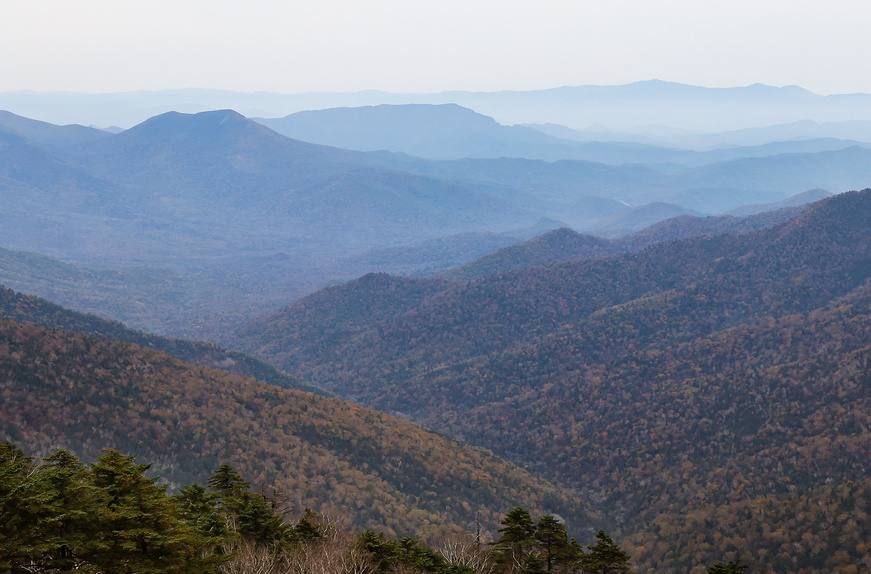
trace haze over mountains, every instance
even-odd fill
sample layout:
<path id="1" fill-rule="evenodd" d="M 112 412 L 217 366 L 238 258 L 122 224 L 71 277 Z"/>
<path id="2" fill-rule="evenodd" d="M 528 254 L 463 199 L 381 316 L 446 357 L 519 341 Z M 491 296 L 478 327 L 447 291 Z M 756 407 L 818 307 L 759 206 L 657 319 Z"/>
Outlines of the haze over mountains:
<path id="1" fill-rule="evenodd" d="M 414 106 L 412 116 L 401 121 L 403 106 L 341 112 L 365 119 L 364 123 L 338 122 L 359 137 L 372 134 L 364 149 L 382 148 L 380 137 L 392 139 L 401 153 L 358 152 L 281 137 L 281 135 L 232 111 L 213 111 L 194 115 L 166 113 L 115 135 L 76 126 L 55 126 L 8 114 L 0 122 L 0 191 L 9 207 L 1 215 L 0 246 L 17 251 L 45 253 L 80 267 L 79 280 L 106 267 L 123 274 L 91 292 L 116 292 L 133 275 L 152 286 L 145 290 L 134 286 L 128 295 L 149 301 L 147 317 L 128 304 L 96 303 L 92 295 L 62 298 L 64 303 L 131 322 L 133 326 L 176 335 L 214 338 L 223 327 L 247 315 L 278 306 L 331 281 L 385 268 L 376 255 L 386 249 L 409 248 L 451 235 L 483 238 L 507 234 L 549 218 L 588 232 L 611 236 L 630 233 L 675 215 L 721 213 L 752 204 L 775 203 L 812 187 L 836 191 L 859 187 L 871 176 L 871 150 L 841 142 L 810 153 L 816 143 L 802 143 L 804 153 L 781 154 L 790 144 L 772 147 L 768 157 L 753 148 L 749 157 L 699 166 L 662 165 L 658 150 L 650 146 L 560 143 L 569 147 L 605 149 L 616 166 L 587 161 L 540 161 L 523 157 L 425 160 L 407 154 L 414 131 L 427 134 L 427 144 L 446 151 L 457 140 L 531 153 L 546 136 L 526 128 L 507 127 L 459 106 Z M 396 256 L 391 272 L 417 272 L 461 264 L 483 254 L 480 248 L 464 248 L 466 259 L 451 256 L 442 262 Z M 447 113 L 457 120 L 433 131 L 426 126 L 440 123 L 430 115 Z M 654 151 L 650 164 L 621 164 L 638 160 L 638 150 Z M 483 125 L 485 137 L 477 143 L 467 135 Z M 395 128 L 370 129 L 386 116 Z M 516 135 L 538 134 L 518 148 Z M 706 153 L 664 150 L 693 158 Z M 14 272 L 0 279 L 16 282 Z M 34 292 L 48 296 L 58 288 Z"/>
<path id="2" fill-rule="evenodd" d="M 711 89 L 655 81 L 619 86 L 582 86 L 523 92 L 411 94 L 244 94 L 203 90 L 120 94 L 0 94 L 0 174 L 0 439 L 12 439 L 35 454 L 63 444 L 88 459 L 109 445 L 146 457 L 175 485 L 204 479 L 219 461 L 239 466 L 259 490 L 279 489 L 297 512 L 310 506 L 365 526 L 435 537 L 470 532 L 480 519 L 486 534 L 496 532 L 499 515 L 517 503 L 562 516 L 573 534 L 587 537 L 598 527 L 619 535 L 639 571 L 700 572 L 715 560 L 739 558 L 767 571 L 821 573 L 869 563 L 869 378 L 871 327 L 871 95 L 821 96 L 796 87 Z M 124 130 L 102 130 L 82 125 L 124 125 Z"/>
<path id="3" fill-rule="evenodd" d="M 88 125 L 128 127 L 165 111 L 195 112 L 232 107 L 247 116 L 276 117 L 307 110 L 387 104 L 455 104 L 469 108 L 507 124 L 530 123 L 554 123 L 577 129 L 603 125 L 607 130 L 655 132 L 664 128 L 701 133 L 717 132 L 807 121 L 824 123 L 871 120 L 871 96 L 864 94 L 820 95 L 797 86 L 778 87 L 761 84 L 728 88 L 710 88 L 657 80 L 649 80 L 622 85 L 566 86 L 540 90 L 480 92 L 449 91 L 426 94 L 400 94 L 373 90 L 349 93 L 305 93 L 299 94 L 251 93 L 198 89 L 89 94 L 85 93 L 7 92 L 0 94 L 0 108 L 55 123 L 82 123 Z M 844 137 L 834 133 L 809 137 Z"/>
<path id="4" fill-rule="evenodd" d="M 772 156 L 788 153 L 807 153 L 836 150 L 862 145 L 855 141 L 827 138 L 789 140 L 744 148 L 726 148 L 702 152 L 630 142 L 601 142 L 585 140 L 580 132 L 542 127 L 513 126 L 501 125 L 491 118 L 452 104 L 431 105 L 412 104 L 408 105 L 386 105 L 299 112 L 280 118 L 258 118 L 257 121 L 288 137 L 320 144 L 363 151 L 389 150 L 432 159 L 519 157 L 554 161 L 570 159 L 611 164 L 662 164 L 701 165 L 739 158 Z"/>

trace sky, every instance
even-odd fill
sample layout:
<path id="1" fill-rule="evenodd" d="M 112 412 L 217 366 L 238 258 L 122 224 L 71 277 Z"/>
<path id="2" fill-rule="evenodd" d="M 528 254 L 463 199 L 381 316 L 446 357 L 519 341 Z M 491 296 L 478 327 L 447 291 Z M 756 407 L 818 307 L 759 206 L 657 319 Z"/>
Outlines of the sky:
<path id="1" fill-rule="evenodd" d="M 625 83 L 652 78 L 710 86 L 735 86 L 759 82 L 775 85 L 799 85 L 820 93 L 871 92 L 871 44 L 866 37 L 871 25 L 871 0 L 859 0 L 283 0 L 0 0 L 0 90 L 77 91 L 98 92 L 200 87 L 250 91 L 301 92 L 376 89 L 405 92 L 421 92 L 460 89 L 476 90 L 531 89 L 564 85 Z"/>

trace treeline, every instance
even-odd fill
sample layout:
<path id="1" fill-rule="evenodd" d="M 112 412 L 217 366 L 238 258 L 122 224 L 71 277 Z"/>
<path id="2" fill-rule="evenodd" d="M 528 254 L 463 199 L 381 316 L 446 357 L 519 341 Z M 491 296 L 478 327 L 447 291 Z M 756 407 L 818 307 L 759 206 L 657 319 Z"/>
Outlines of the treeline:
<path id="1" fill-rule="evenodd" d="M 13 574 L 63 572 L 127 574 L 173 573 L 196 574 L 384 574 L 391 573 L 450 574 L 545 574 L 607 574 L 631 572 L 629 555 L 604 532 L 599 531 L 593 544 L 585 547 L 570 537 L 563 522 L 549 514 L 535 520 L 525 508 L 517 507 L 504 516 L 496 541 L 482 542 L 480 533 L 431 547 L 412 537 L 393 538 L 369 529 L 354 535 L 338 531 L 334 523 L 308 510 L 298 521 L 288 521 L 272 501 L 254 491 L 232 467 L 222 464 L 204 485 L 190 484 L 171 494 L 159 480 L 148 475 L 149 466 L 115 450 L 106 450 L 93 464 L 85 464 L 69 451 L 60 449 L 37 461 L 9 442 L 0 442 L 0 571 Z M 746 571 L 739 563 L 717 564 L 708 569 L 713 574 L 732 574 Z"/>

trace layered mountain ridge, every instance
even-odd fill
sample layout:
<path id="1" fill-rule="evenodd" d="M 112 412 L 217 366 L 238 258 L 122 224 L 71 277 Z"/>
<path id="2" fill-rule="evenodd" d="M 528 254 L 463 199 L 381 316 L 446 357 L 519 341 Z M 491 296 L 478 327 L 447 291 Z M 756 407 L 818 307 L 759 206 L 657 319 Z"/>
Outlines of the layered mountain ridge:
<path id="1" fill-rule="evenodd" d="M 750 541 L 733 526 L 708 525 L 696 533 L 683 529 L 687 551 L 665 557 L 654 550 L 658 535 L 646 525 L 659 521 L 681 524 L 687 514 L 705 517 L 764 498 L 780 499 L 792 492 L 812 496 L 828 483 L 846 487 L 867 477 L 868 421 L 869 302 L 871 267 L 871 189 L 822 200 L 776 224 L 752 230 L 759 221 L 738 232 L 654 244 L 639 252 L 507 271 L 444 287 L 434 279 L 389 283 L 405 292 L 409 304 L 389 310 L 369 306 L 365 281 L 321 292 L 250 326 L 240 340 L 242 347 L 363 403 L 406 414 L 442 432 L 487 447 L 556 481 L 583 490 L 615 528 L 636 534 L 644 567 L 688 570 L 701 559 L 729 549 L 722 541 L 741 535 L 749 558 L 789 568 L 795 558 L 767 534 Z M 792 518 L 787 540 L 815 527 L 814 517 Z M 824 556 L 801 553 L 801 562 L 825 569 Z M 330 330 L 317 322 L 326 308 Z"/>

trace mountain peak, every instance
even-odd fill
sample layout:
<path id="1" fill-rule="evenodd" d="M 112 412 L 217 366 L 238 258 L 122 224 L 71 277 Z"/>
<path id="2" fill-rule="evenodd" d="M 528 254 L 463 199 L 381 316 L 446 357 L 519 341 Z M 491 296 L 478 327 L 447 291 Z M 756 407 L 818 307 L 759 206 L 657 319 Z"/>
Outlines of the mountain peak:
<path id="1" fill-rule="evenodd" d="M 147 127 L 151 128 L 158 127 L 179 127 L 187 125 L 221 125 L 229 123 L 241 123 L 248 122 L 247 118 L 235 111 L 230 109 L 220 109 L 194 113 L 186 113 L 175 111 L 166 112 L 152 117 L 131 128 L 127 132 Z"/>

